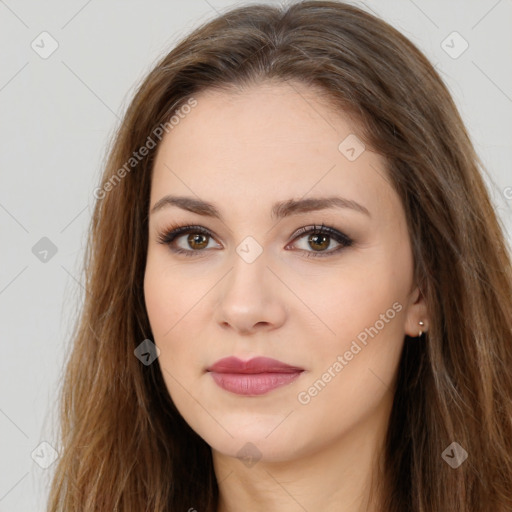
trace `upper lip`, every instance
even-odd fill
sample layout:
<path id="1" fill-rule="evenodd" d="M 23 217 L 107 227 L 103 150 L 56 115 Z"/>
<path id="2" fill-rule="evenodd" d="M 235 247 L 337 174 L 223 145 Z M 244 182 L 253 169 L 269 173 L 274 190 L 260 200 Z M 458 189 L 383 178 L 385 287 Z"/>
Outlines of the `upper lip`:
<path id="1" fill-rule="evenodd" d="M 222 373 L 256 374 L 259 373 L 293 373 L 299 371 L 303 371 L 303 368 L 292 366 L 272 358 L 264 357 L 257 357 L 244 361 L 232 356 L 230 357 L 222 358 L 207 368 L 207 371 Z"/>

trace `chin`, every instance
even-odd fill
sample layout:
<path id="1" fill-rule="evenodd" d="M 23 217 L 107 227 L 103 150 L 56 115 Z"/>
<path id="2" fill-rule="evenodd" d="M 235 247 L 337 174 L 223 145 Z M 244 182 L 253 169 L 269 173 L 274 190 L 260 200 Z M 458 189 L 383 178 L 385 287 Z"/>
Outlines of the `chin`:
<path id="1" fill-rule="evenodd" d="M 296 455 L 296 448 L 283 443 L 282 439 L 271 440 L 247 436 L 246 437 L 226 440 L 216 443 L 210 445 L 213 450 L 225 456 L 239 459 L 241 463 L 250 468 L 260 462 L 271 462 L 275 463 L 291 461 Z"/>

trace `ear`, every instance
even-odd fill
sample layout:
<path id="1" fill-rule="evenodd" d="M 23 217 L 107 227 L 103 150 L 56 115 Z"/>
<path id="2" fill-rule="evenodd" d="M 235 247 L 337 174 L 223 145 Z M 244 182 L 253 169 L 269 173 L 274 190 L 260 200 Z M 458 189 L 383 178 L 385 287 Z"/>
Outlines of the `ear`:
<path id="1" fill-rule="evenodd" d="M 423 296 L 419 287 L 415 287 L 410 295 L 406 310 L 405 325 L 405 334 L 411 337 L 418 337 L 421 331 L 424 333 L 428 331 L 429 327 L 429 320 L 427 316 L 427 309 L 424 297 Z M 419 324 L 423 321 L 423 325 Z"/>

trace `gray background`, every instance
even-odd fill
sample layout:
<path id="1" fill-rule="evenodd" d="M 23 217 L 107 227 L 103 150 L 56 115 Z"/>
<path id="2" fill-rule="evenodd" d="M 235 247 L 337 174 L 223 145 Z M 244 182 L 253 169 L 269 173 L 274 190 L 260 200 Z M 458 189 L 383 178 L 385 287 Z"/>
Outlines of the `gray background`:
<path id="1" fill-rule="evenodd" d="M 156 60 L 194 27 L 230 6 L 246 3 L 223 0 L 152 1 L 118 0 L 26 1 L 0 0 L 0 139 L 3 145 L 0 154 L 0 228 L 2 236 L 0 275 L 0 512 L 44 511 L 52 465 L 46 470 L 39 465 L 51 461 L 51 448 L 41 442 L 53 443 L 52 425 L 58 386 L 73 319 L 82 299 L 80 264 L 94 199 L 92 193 L 98 181 L 109 141 L 137 85 Z M 455 98 L 477 150 L 489 171 L 488 181 L 492 198 L 510 238 L 512 233 L 512 175 L 510 171 L 512 131 L 512 2 L 508 0 L 439 1 L 399 0 L 380 2 L 374 0 L 356 3 L 390 22 L 420 47 L 439 70 Z M 38 36 L 45 30 L 59 43 L 56 52 L 44 59 L 31 46 L 33 40 L 39 52 L 51 50 L 50 39 Z M 49 238 L 58 251 L 54 254 L 36 253 L 42 237 Z M 462 49 L 463 40 L 446 37 L 456 30 L 470 46 L 457 59 L 452 56 Z M 443 42 L 451 47 L 452 57 L 442 48 Z"/>

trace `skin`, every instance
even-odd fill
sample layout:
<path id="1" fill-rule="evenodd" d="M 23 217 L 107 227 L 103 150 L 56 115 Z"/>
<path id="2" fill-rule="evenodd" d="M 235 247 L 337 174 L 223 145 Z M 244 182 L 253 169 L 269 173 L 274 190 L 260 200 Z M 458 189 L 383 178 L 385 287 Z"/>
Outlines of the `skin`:
<path id="1" fill-rule="evenodd" d="M 337 149 L 341 141 L 358 130 L 350 118 L 332 107 L 313 89 L 298 83 L 265 83 L 238 90 L 204 91 L 195 97 L 198 105 L 163 138 L 156 157 L 150 197 L 150 209 L 166 194 L 190 196 L 211 202 L 221 211 L 223 221 L 169 206 L 150 214 L 148 254 L 144 285 L 146 305 L 155 343 L 160 348 L 159 363 L 169 393 L 186 422 L 211 446 L 220 495 L 218 511 L 293 511 L 304 510 L 343 511 L 378 510 L 378 493 L 370 500 L 372 484 L 379 483 L 379 460 L 393 399 L 393 388 L 405 334 L 416 336 L 428 327 L 425 304 L 413 280 L 413 257 L 402 203 L 386 178 L 384 159 L 368 148 L 352 162 Z M 245 360 L 257 356 L 271 357 L 306 370 L 294 381 L 260 396 L 241 396 L 219 388 L 205 368 L 230 354 Z M 277 221 L 269 215 L 275 201 L 334 195 L 344 197 L 365 206 L 369 215 L 346 207 L 298 213 Z M 301 403 L 297 397 L 327 372 L 364 329 L 374 325 L 395 302 L 402 308 L 347 362 L 309 402 Z M 213 235 L 189 244 L 185 233 L 173 245 L 196 253 L 191 257 L 174 253 L 157 239 L 172 224 L 205 226 Z M 293 237 L 297 229 L 325 223 L 353 238 L 353 244 L 334 254 L 339 244 L 332 237 L 319 246 L 308 241 L 309 234 Z M 250 235 L 264 251 L 250 264 L 235 249 Z M 245 463 L 236 456 L 244 446 L 254 457 L 255 464 Z M 323 251 L 329 255 L 306 257 Z"/>

